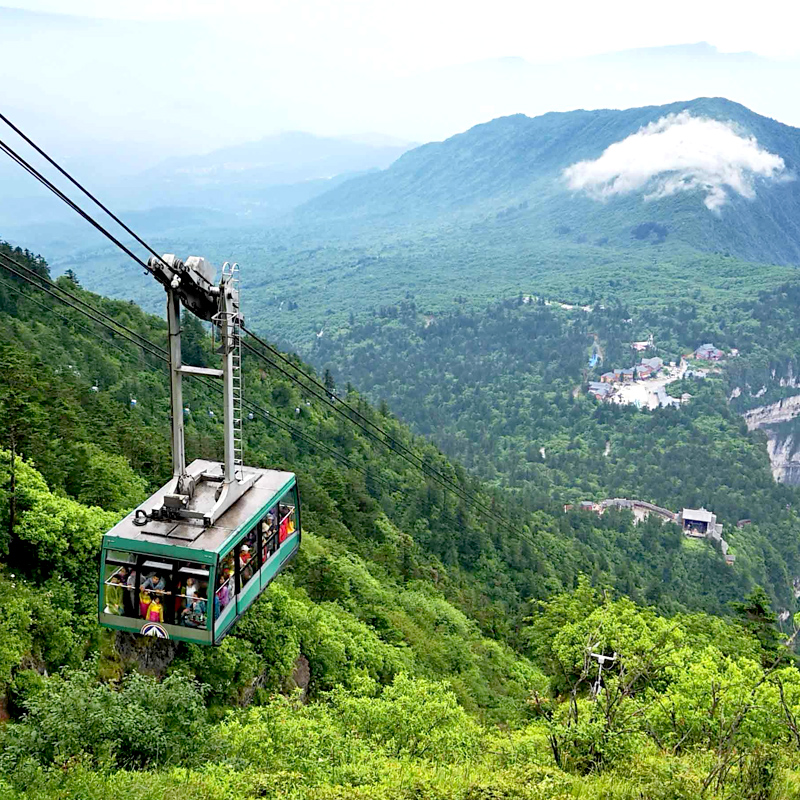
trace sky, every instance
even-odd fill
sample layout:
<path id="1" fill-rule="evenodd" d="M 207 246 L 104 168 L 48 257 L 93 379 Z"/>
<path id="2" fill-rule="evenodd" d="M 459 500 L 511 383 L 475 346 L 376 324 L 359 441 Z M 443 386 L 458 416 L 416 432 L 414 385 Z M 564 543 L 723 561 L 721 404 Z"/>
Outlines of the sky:
<path id="1" fill-rule="evenodd" d="M 773 58 L 798 57 L 800 49 L 796 33 L 800 19 L 800 7 L 792 0 L 762 0 L 756 4 L 739 0 L 673 0 L 669 5 L 649 6 L 638 0 L 574 0 L 564 3 L 511 0 L 406 0 L 402 3 L 378 0 L 146 0 L 7 0 L 5 5 L 30 10 L 111 19 L 149 21 L 234 21 L 256 27 L 268 46 L 298 51 L 336 63 L 396 72 L 422 70 L 489 58 L 517 55 L 532 61 L 570 58 L 625 49 L 707 41 L 724 52 L 749 51 Z"/>

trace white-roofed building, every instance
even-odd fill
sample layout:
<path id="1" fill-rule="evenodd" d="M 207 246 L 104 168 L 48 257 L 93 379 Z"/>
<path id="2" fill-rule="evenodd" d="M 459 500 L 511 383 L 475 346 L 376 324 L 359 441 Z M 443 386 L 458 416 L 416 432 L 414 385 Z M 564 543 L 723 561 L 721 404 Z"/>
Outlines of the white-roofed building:
<path id="1" fill-rule="evenodd" d="M 687 535 L 701 538 L 705 538 L 717 530 L 716 515 L 709 511 L 703 508 L 699 509 L 693 509 L 683 508 L 679 516 L 679 522 Z"/>

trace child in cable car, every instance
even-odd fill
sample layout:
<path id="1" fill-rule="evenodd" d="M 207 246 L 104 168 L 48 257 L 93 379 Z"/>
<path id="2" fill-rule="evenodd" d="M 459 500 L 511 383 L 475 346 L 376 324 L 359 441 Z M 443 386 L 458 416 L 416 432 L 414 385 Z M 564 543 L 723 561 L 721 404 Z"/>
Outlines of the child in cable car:
<path id="1" fill-rule="evenodd" d="M 146 591 L 140 588 L 139 601 L 139 614 L 142 619 L 146 619 L 148 610 L 151 603 L 151 595 Z"/>
<path id="2" fill-rule="evenodd" d="M 147 610 L 145 619 L 149 622 L 156 622 L 163 623 L 164 620 L 163 615 L 163 606 L 158 595 L 155 595 Z"/>

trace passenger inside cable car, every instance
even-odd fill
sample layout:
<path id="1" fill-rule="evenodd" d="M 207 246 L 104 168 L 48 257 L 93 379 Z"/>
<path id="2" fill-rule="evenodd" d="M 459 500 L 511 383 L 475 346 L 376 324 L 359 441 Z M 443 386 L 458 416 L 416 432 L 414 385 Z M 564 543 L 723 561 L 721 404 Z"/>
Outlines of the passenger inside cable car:
<path id="1" fill-rule="evenodd" d="M 110 573 L 105 582 L 105 613 L 154 622 L 176 624 L 197 628 L 205 628 L 208 578 L 209 573 L 206 565 L 191 562 L 159 563 L 158 568 L 144 571 L 137 591 L 137 571 L 123 562 L 136 557 L 132 554 L 110 551 L 106 560 L 106 571 Z M 146 562 L 144 566 L 155 566 L 152 562 Z"/>
<path id="2" fill-rule="evenodd" d="M 278 551 L 280 546 L 296 529 L 295 523 L 296 513 L 295 506 L 285 503 L 280 503 L 271 508 L 254 528 L 246 534 L 240 542 L 232 547 L 228 553 L 221 558 L 214 604 L 215 620 L 231 601 L 236 593 L 236 567 L 238 566 L 239 593 L 245 590 L 253 578 L 259 571 Z M 261 548 L 259 553 L 258 541 L 261 536 Z"/>

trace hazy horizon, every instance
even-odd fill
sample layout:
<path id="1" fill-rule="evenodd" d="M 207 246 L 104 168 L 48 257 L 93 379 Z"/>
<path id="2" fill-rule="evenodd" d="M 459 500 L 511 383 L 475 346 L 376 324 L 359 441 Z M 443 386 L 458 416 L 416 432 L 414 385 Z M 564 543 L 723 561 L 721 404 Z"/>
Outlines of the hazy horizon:
<path id="1" fill-rule="evenodd" d="M 561 12 L 548 11 L 536 27 L 530 11 L 520 11 L 512 20 L 508 3 L 501 2 L 481 30 L 466 8 L 465 19 L 447 19 L 448 1 L 429 6 L 424 18 L 413 19 L 414 4 L 401 15 L 372 10 L 358 0 L 334 14 L 311 1 L 305 15 L 281 2 L 259 11 L 248 3 L 96 3 L 91 0 L 20 0 L 0 7 L 0 76 L 3 82 L 2 107 L 66 157 L 91 156 L 113 162 L 121 150 L 133 171 L 171 156 L 199 154 L 290 130 L 325 136 L 347 137 L 375 134 L 411 143 L 440 140 L 497 117 L 517 113 L 533 116 L 550 111 L 656 105 L 703 96 L 723 96 L 788 124 L 800 125 L 800 106 L 793 97 L 800 73 L 800 52 L 789 35 L 773 29 L 773 46 L 767 47 L 761 26 L 772 4 L 763 5 L 757 18 L 737 22 L 733 14 L 724 27 L 694 16 L 677 25 L 670 18 L 659 33 L 623 16 L 630 3 L 618 0 L 607 8 L 623 15 L 611 23 L 601 18 L 592 34 L 563 27 Z M 592 4 L 578 4 L 574 11 L 590 16 Z M 512 23 L 529 24 L 526 36 Z"/>
<path id="2" fill-rule="evenodd" d="M 125 208 L 137 206 L 133 199 L 160 191 L 157 186 L 142 188 L 142 172 L 171 162 L 257 142 L 279 133 L 300 132 L 385 146 L 377 156 L 323 161 L 315 169 L 316 148 L 276 149 L 275 158 L 304 163 L 297 180 L 313 180 L 387 165 L 388 146 L 442 140 L 500 116 L 586 109 L 654 106 L 706 96 L 722 96 L 790 125 L 800 126 L 800 108 L 794 88 L 800 84 L 800 55 L 789 25 L 773 24 L 782 3 L 765 2 L 753 16 L 727 14 L 723 25 L 715 15 L 682 0 L 657 31 L 640 18 L 630 0 L 614 0 L 601 9 L 590 3 L 546 10 L 519 9 L 507 0 L 498 0 L 489 19 L 478 5 L 413 1 L 402 10 L 360 0 L 332 9 L 317 0 L 299 6 L 281 1 L 264 6 L 238 1 L 102 3 L 91 0 L 18 0 L 0 8 L 1 110 L 85 181 Z M 63 214 L 17 166 L 3 160 L 0 165 L 5 207 L 20 225 Z M 264 156 L 250 182 L 274 186 L 276 171 Z M 799 13 L 790 8 L 781 18 L 786 23 Z M 7 131 L 2 135 L 13 146 L 21 143 Z"/>

